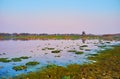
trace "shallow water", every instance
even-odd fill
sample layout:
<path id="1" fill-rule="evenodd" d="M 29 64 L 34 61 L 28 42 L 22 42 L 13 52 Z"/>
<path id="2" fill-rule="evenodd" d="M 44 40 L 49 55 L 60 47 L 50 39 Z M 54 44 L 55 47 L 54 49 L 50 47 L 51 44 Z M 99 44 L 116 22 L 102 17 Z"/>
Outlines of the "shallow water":
<path id="1" fill-rule="evenodd" d="M 27 73 L 32 71 L 36 71 L 36 70 L 41 68 L 42 67 L 47 66 L 49 64 L 55 64 L 61 66 L 65 66 L 69 64 L 75 64 L 73 63 L 80 64 L 87 63 L 91 62 L 86 58 L 90 55 L 88 54 L 94 54 L 98 52 L 96 51 L 107 49 L 105 48 L 110 48 L 110 45 L 120 44 L 120 41 L 109 41 L 111 43 L 108 43 L 108 41 L 102 41 L 96 39 L 94 40 L 86 40 L 84 44 L 82 40 L 31 40 L 27 41 L 13 40 L 3 41 L 5 40 L 0 41 L 0 58 L 13 58 L 15 57 L 28 56 L 32 58 L 22 60 L 21 62 L 12 62 L 6 63 L 0 62 L 0 78 L 5 77 L 5 78 L 12 77 L 13 77 L 22 73 Z M 41 64 L 31 67 L 31 66 L 27 68 L 27 70 L 16 71 L 12 69 L 13 66 L 22 65 L 26 65 L 24 64 L 30 61 L 39 61 L 40 63 Z M 60 53 L 51 53 L 52 50 L 47 50 L 49 49 L 43 50 L 42 49 L 47 47 L 48 48 L 56 48 L 53 50 L 61 50 Z M 74 53 L 75 52 L 68 52 L 68 50 L 73 50 L 82 51 L 85 53 L 79 55 Z M 79 49 L 81 48 L 79 47 L 83 45 L 87 45 L 89 47 L 82 47 L 83 50 Z M 106 45 L 106 47 L 102 48 L 98 46 L 103 46 Z M 86 49 L 91 49 L 88 51 L 84 50 Z M 6 54 L 3 54 L 4 53 Z"/>

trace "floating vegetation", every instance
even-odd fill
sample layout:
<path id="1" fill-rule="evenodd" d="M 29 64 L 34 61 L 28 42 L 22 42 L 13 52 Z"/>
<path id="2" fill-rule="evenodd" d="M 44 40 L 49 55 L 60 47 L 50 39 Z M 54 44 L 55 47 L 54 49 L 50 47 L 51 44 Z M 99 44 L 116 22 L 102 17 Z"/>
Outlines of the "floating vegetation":
<path id="1" fill-rule="evenodd" d="M 11 61 L 15 62 L 19 62 L 22 61 L 21 58 L 12 58 Z"/>
<path id="2" fill-rule="evenodd" d="M 68 50 L 68 52 L 76 52 L 76 50 Z"/>
<path id="3" fill-rule="evenodd" d="M 42 50 L 46 50 L 46 48 L 42 48 Z"/>
<path id="4" fill-rule="evenodd" d="M 67 52 L 74 52 L 76 54 L 83 54 L 83 52 L 82 51 L 70 50 Z"/>
<path id="5" fill-rule="evenodd" d="M 105 42 L 108 43 L 112 43 L 110 42 Z"/>
<path id="6" fill-rule="evenodd" d="M 54 50 L 56 48 L 46 48 L 49 50 Z"/>
<path id="7" fill-rule="evenodd" d="M 12 61 L 7 58 L 0 58 L 0 62 L 6 62 L 4 63 L 10 62 Z"/>
<path id="8" fill-rule="evenodd" d="M 85 52 L 77 51 L 76 50 L 75 54 L 83 54 Z"/>
<path id="9" fill-rule="evenodd" d="M 79 46 L 82 47 L 88 47 L 88 45 L 81 45 L 83 46 Z"/>
<path id="10" fill-rule="evenodd" d="M 27 59 L 31 57 L 23 56 L 22 57 L 16 58 L 12 58 L 11 61 L 15 62 L 19 62 L 23 60 L 21 59 Z"/>
<path id="11" fill-rule="evenodd" d="M 39 62 L 35 61 L 29 61 L 31 62 L 27 62 L 26 65 L 31 65 L 31 66 L 39 64 Z"/>
<path id="12" fill-rule="evenodd" d="M 16 58 L 10 58 L 12 59 L 4 58 L 0 58 L 0 62 L 13 62 L 11 61 L 15 62 L 19 62 L 23 60 L 21 59 L 27 59 L 31 57 L 23 56 L 22 57 Z"/>
<path id="13" fill-rule="evenodd" d="M 60 53 L 60 50 L 53 50 L 55 51 L 51 51 L 51 53 Z"/>
<path id="14" fill-rule="evenodd" d="M 27 59 L 31 57 L 26 56 L 23 56 L 19 58 L 23 59 Z"/>
<path id="15" fill-rule="evenodd" d="M 19 65 L 21 66 L 14 66 L 13 69 L 17 71 L 22 70 L 26 70 L 27 68 L 27 66 L 23 65 Z"/>
<path id="16" fill-rule="evenodd" d="M 56 48 L 52 48 L 44 47 L 46 48 L 42 48 L 42 50 L 54 50 Z"/>

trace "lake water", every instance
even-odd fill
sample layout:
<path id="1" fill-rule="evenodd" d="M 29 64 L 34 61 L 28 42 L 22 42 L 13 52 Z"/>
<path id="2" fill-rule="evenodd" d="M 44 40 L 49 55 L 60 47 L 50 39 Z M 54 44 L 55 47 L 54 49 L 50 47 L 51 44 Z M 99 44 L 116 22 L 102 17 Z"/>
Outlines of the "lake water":
<path id="1" fill-rule="evenodd" d="M 8 63 L 0 62 L 0 78 L 4 78 L 13 77 L 20 74 L 25 73 L 27 73 L 38 70 L 39 69 L 42 67 L 47 66 L 49 64 L 55 64 L 61 66 L 67 66 L 69 64 L 80 64 L 92 62 L 87 59 L 87 57 L 91 54 L 96 54 L 97 52 L 98 51 L 103 50 L 107 48 L 110 48 L 110 45 L 113 45 L 120 44 L 120 41 L 106 41 L 100 40 L 94 39 L 96 40 L 86 40 L 85 42 L 82 40 L 31 40 L 27 41 L 13 40 L 1 40 L 0 43 L 0 58 L 7 58 L 11 59 L 12 58 L 24 56 L 28 56 L 30 57 L 29 59 L 25 59 L 20 62 L 10 62 Z M 27 70 L 16 71 L 12 69 L 13 66 L 26 65 L 24 64 L 30 61 L 36 61 L 40 62 L 40 64 L 35 66 L 29 66 L 27 69 Z M 49 49 L 44 50 L 42 50 L 46 48 L 54 48 L 54 50 L 56 50 L 61 50 L 60 53 L 51 53 L 52 50 L 47 50 Z M 73 52 L 67 52 L 70 50 L 75 50 L 85 52 L 82 54 L 76 54 Z M 83 45 L 87 45 L 87 47 L 79 47 Z M 105 46 L 104 48 L 99 46 Z"/>

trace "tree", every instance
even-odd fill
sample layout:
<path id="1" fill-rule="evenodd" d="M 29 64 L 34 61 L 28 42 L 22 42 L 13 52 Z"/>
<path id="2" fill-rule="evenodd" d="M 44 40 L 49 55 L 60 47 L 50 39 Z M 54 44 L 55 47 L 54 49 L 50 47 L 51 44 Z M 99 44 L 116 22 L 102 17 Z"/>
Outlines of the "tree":
<path id="1" fill-rule="evenodd" d="M 85 31 L 83 31 L 82 34 L 83 36 L 86 35 Z"/>

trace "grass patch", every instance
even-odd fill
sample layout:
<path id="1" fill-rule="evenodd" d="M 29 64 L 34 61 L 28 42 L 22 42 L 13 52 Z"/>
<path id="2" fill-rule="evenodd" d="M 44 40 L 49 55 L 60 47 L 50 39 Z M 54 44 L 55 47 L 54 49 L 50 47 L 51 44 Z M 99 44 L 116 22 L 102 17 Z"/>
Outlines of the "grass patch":
<path id="1" fill-rule="evenodd" d="M 39 64 L 39 62 L 35 61 L 29 61 L 31 62 L 27 62 L 26 65 L 31 65 L 31 66 Z"/>
<path id="2" fill-rule="evenodd" d="M 27 68 L 27 66 L 23 65 L 19 65 L 21 66 L 14 66 L 13 69 L 17 71 L 22 70 L 28 69 Z"/>

